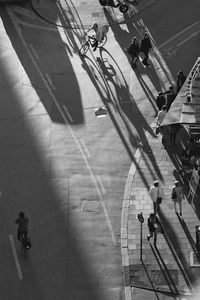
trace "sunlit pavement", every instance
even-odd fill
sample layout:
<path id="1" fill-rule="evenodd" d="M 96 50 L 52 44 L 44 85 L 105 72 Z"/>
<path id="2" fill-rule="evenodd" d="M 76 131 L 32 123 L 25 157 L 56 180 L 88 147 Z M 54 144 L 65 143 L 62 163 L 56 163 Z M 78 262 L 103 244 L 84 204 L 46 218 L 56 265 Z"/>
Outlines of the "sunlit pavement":
<path id="1" fill-rule="evenodd" d="M 124 206 L 128 208 L 128 249 L 128 263 L 126 262 L 123 267 L 129 267 L 132 283 L 134 285 L 139 281 L 138 285 L 150 287 L 145 271 L 139 265 L 137 270 L 136 268 L 139 257 L 139 225 L 136 218 L 137 212 L 144 211 L 145 221 L 152 208 L 150 200 L 146 200 L 147 194 L 147 186 L 150 185 L 155 177 L 163 178 L 163 182 L 167 195 L 169 192 L 169 187 L 173 182 L 174 178 L 171 173 L 172 166 L 168 157 L 165 151 L 161 146 L 160 139 L 154 136 L 151 131 L 151 135 L 147 136 L 149 145 L 148 145 L 147 150 L 144 148 L 145 153 L 138 163 L 138 167 L 148 180 L 146 180 L 146 185 L 139 186 L 140 183 L 144 182 L 144 178 L 140 180 L 141 173 L 135 173 L 133 165 L 130 170 L 129 182 L 131 188 L 130 192 L 131 196 L 129 200 L 125 194 L 125 200 L 130 202 L 124 202 Z M 165 263 L 170 270 L 172 270 L 172 276 L 179 280 L 179 287 L 183 290 L 188 290 L 183 277 L 178 270 L 177 265 L 174 260 L 173 263 L 170 252 L 166 247 L 166 243 L 163 238 L 159 236 L 158 240 L 158 248 L 165 252 L 164 260 L 168 258 Z M 128 63 L 126 60 L 123 69 L 125 78 L 131 82 L 130 89 L 131 93 L 134 95 L 134 99 L 140 107 L 147 105 L 144 101 L 145 95 L 138 81 L 134 80 L 135 76 L 132 72 L 130 75 L 130 68 Z M 86 19 L 83 14 L 89 10 L 82 11 L 83 6 L 77 6 L 76 9 L 82 17 L 84 26 L 90 25 L 97 17 L 102 21 L 101 9 L 97 11 L 96 7 L 90 6 L 91 11 L 89 11 Z M 151 265 L 149 269 L 153 277 L 154 283 L 160 275 L 160 266 L 155 261 L 155 257 L 153 257 L 147 261 L 151 261 Z M 56 22 L 49 14 L 51 10 L 49 5 L 44 6 L 40 6 L 42 1 L 37 1 L 37 3 L 33 3 L 38 5 L 39 13 L 44 15 L 45 20 L 48 15 L 48 20 Z M 188 247 L 187 239 L 183 233 L 176 216 L 172 216 L 172 221 L 170 218 L 170 224 L 172 224 L 174 229 L 179 228 L 180 234 L 182 238 L 182 242 Z M 40 147 L 47 148 L 49 144 L 49 136 L 43 136 L 42 130 L 40 140 L 44 142 Z M 164 215 L 172 211 L 171 203 L 163 203 L 162 208 Z M 149 244 L 144 242 L 144 254 L 143 260 L 148 259 L 150 247 Z M 108 44 L 108 49 L 114 48 L 115 37 L 110 33 L 111 40 Z M 192 221 L 194 221 L 193 215 L 186 204 L 185 210 L 188 212 L 188 218 L 192 218 Z M 27 111 L 30 117 L 30 110 L 34 115 L 34 105 L 30 108 L 30 103 L 27 106 Z M 116 58 L 120 65 L 121 64 L 123 52 L 119 51 L 120 55 Z M 67 171 L 63 169 L 62 162 L 57 161 L 59 170 L 64 172 Z M 43 122 L 43 127 L 48 127 L 49 119 L 47 118 L 41 122 Z M 163 280 L 159 286 L 162 289 L 168 289 L 169 285 L 163 284 Z M 165 74 L 162 69 L 157 65 L 158 72 L 161 76 Z M 122 244 L 122 251 L 126 246 L 124 243 L 124 237 L 122 234 L 121 246 Z M 149 173 L 145 174 L 146 167 L 148 160 L 149 162 Z M 121 21 L 121 13 L 114 11 L 117 15 L 117 19 Z M 162 78 L 167 89 L 169 81 L 164 78 Z M 146 82 L 147 81 L 149 86 L 151 83 L 146 77 L 146 75 L 142 75 Z M 67 2 L 60 2 L 62 7 L 66 7 Z M 152 83 L 152 92 L 155 94 L 156 90 Z M 152 157 L 152 153 L 149 154 L 149 148 L 153 149 L 153 159 Z M 137 298 L 136 290 L 133 291 L 133 296 Z M 139 198 L 135 198 L 136 190 L 139 195 Z M 41 106 L 41 115 L 45 113 L 45 112 Z M 61 62 L 55 67 L 59 69 L 61 65 Z M 55 178 L 54 185 L 58 185 L 58 182 Z M 156 64 L 156 60 L 152 56 L 152 61 Z M 144 237 L 147 230 L 144 225 Z M 36 125 L 34 122 L 34 126 L 30 129 L 34 130 Z M 69 23 L 74 25 L 74 19 Z M 133 184 L 131 179 L 135 174 L 134 179 Z M 194 227 L 192 222 L 191 228 L 193 231 Z M 57 151 L 56 146 L 53 151 Z M 170 171 L 166 170 L 169 166 Z M 56 118 L 58 116 L 54 115 L 52 116 Z M 36 135 L 38 134 L 38 130 L 36 130 Z M 154 299 L 152 293 L 151 294 L 152 299 Z M 160 297 L 159 293 L 159 299 L 165 299 Z M 61 134 L 59 138 L 63 138 Z M 162 163 L 166 160 L 166 164 Z M 47 0 L 45 3 L 49 4 Z M 73 13 L 74 15 L 74 6 L 73 8 Z M 80 26 L 81 22 L 77 24 Z M 144 300 L 144 293 L 142 296 Z M 83 5 L 86 5 L 83 1 Z M 95 10 L 97 14 L 95 16 Z M 63 188 L 63 194 L 65 192 Z M 147 253 L 145 253 L 146 248 Z"/>

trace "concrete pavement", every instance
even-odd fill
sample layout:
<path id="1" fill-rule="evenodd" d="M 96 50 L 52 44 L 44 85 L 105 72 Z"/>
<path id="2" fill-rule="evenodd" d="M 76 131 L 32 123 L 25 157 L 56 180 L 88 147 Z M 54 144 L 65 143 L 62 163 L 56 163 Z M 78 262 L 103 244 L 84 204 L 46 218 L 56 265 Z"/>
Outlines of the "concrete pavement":
<path id="1" fill-rule="evenodd" d="M 126 2 L 129 8 L 128 13 L 124 15 L 120 12 L 118 8 L 104 7 L 100 5 L 98 0 L 93 1 L 93 0 L 81 1 L 77 0 L 73 1 L 60 0 L 55 2 L 59 8 L 60 7 L 61 15 L 63 10 L 67 15 L 66 23 L 66 27 L 76 28 L 80 26 L 88 27 L 94 22 L 98 22 L 101 24 L 107 23 L 104 11 L 105 8 L 113 18 L 113 23 L 122 23 L 127 22 L 127 19 L 132 18 L 154 4 L 160 0 L 138 0 L 137 4 L 132 4 L 130 0 Z M 59 19 L 55 21 L 54 16 L 54 12 L 51 7 L 56 4 L 50 0 L 43 1 L 41 0 L 31 0 L 32 6 L 37 13 L 43 18 L 50 22 L 62 25 L 61 24 Z M 73 18 L 74 14 L 77 18 L 75 23 Z"/>
<path id="2" fill-rule="evenodd" d="M 176 141 L 176 148 L 165 148 L 162 143 L 162 136 L 152 136 L 147 134 L 148 145 L 143 145 L 143 147 L 136 152 L 136 165 L 134 162 L 130 169 L 126 185 L 123 209 L 121 234 L 122 238 L 122 256 L 124 268 L 124 278 L 126 286 L 131 285 L 133 299 L 145 299 L 144 296 L 138 288 L 145 288 L 145 294 L 148 294 L 147 289 L 151 290 L 150 294 L 148 299 L 166 299 L 180 297 L 177 299 L 186 299 L 190 294 L 194 294 L 199 288 L 199 267 L 195 267 L 191 266 L 191 257 L 196 250 L 195 242 L 196 238 L 195 226 L 200 224 L 199 220 L 198 191 L 194 199 L 193 205 L 191 205 L 191 199 L 187 197 L 189 190 L 189 182 L 179 176 L 175 170 L 177 165 L 174 159 L 176 152 L 180 152 L 180 141 L 184 142 L 186 138 L 186 133 L 181 130 Z M 147 220 L 150 213 L 154 211 L 152 201 L 148 193 L 149 188 L 155 179 L 159 180 L 164 190 L 165 197 L 163 202 L 160 207 L 159 217 L 164 229 L 164 234 L 159 234 L 155 248 L 153 241 L 148 242 L 146 238 L 148 231 Z M 185 197 L 183 204 L 183 217 L 181 218 L 175 214 L 173 204 L 171 198 L 171 189 L 175 180 L 179 180 L 183 186 Z M 140 256 L 141 252 L 140 235 L 140 224 L 136 216 L 143 211 L 144 221 L 142 239 L 142 261 Z M 151 126 L 154 131 L 156 124 L 154 121 Z M 152 291 L 155 292 L 153 296 Z"/>
<path id="3" fill-rule="evenodd" d="M 171 189 L 175 179 L 179 179 L 174 171 L 175 167 L 171 159 L 166 150 L 162 145 L 161 136 L 153 136 L 147 132 L 146 137 L 148 142 L 136 152 L 135 159 L 131 166 L 126 183 L 122 214 L 121 227 L 121 237 L 122 259 L 124 270 L 125 293 L 126 299 L 164 299 L 173 298 L 177 296 L 184 298 L 191 294 L 194 286 L 198 285 L 198 281 L 196 275 L 197 271 L 190 268 L 190 252 L 194 251 L 195 227 L 198 223 L 198 218 L 190 204 L 186 199 L 183 204 L 183 219 L 178 218 L 173 209 L 173 204 L 170 197 Z M 89 26 L 95 21 L 102 23 L 107 22 L 103 9 L 98 7 L 94 2 L 89 3 L 83 2 L 59 1 L 60 9 L 68 13 L 69 19 L 65 26 Z M 165 198 L 161 206 L 159 216 L 163 225 L 165 234 L 158 236 L 157 247 L 147 241 L 146 236 L 148 232 L 147 223 L 147 219 L 153 208 L 151 199 L 148 194 L 149 187 L 156 178 L 160 180 L 164 190 Z M 50 14 L 52 13 L 50 1 L 43 2 L 34 0 L 32 2 L 34 8 L 39 15 L 50 22 L 55 22 L 55 18 Z M 143 227 L 143 245 L 142 262 L 140 259 L 140 225 L 137 219 L 137 215 L 142 211 L 145 221 Z M 113 22 L 123 23 L 125 19 L 117 9 L 114 10 L 109 8 L 108 11 L 112 16 Z M 137 8 L 130 9 L 129 17 L 133 17 L 138 12 L 148 6 L 146 1 L 142 1 Z M 141 85 L 134 86 L 134 93 L 140 100 L 142 91 Z M 79 22 L 75 23 L 70 18 L 72 12 L 78 15 Z M 155 121 L 151 125 L 153 131 L 155 131 Z M 162 69 L 157 65 L 158 72 L 162 73 Z M 188 192 L 187 186 L 185 186 L 185 194 Z M 170 84 L 166 80 L 165 85 Z"/>
<path id="4" fill-rule="evenodd" d="M 170 292 L 175 294 L 179 292 L 187 295 L 191 290 L 191 278 L 193 274 L 186 274 L 193 273 L 188 266 L 189 253 L 192 248 L 188 241 L 183 227 L 186 229 L 174 213 L 170 197 L 170 188 L 173 184 L 175 178 L 173 174 L 174 167 L 170 158 L 161 143 L 161 137 L 154 136 L 147 134 L 148 143 L 138 150 L 135 157 L 135 161 L 132 165 L 128 176 L 123 205 L 121 242 L 125 284 L 126 298 L 133 297 L 133 299 L 158 299 L 158 294 L 152 293 L 152 289 L 162 290 L 165 294 L 159 294 L 159 299 L 168 299 Z M 160 179 L 163 185 L 166 197 L 164 202 L 161 207 L 160 217 L 165 229 L 165 237 L 161 236 L 158 237 L 157 249 L 154 249 L 146 240 L 147 229 L 146 222 L 148 215 L 152 210 L 152 203 L 148 195 L 148 189 L 156 177 Z M 189 204 L 185 201 L 183 208 L 183 218 L 185 223 L 193 240 L 195 239 L 194 224 L 198 224 L 198 218 L 195 218 L 193 210 Z M 140 227 L 136 215 L 142 211 L 145 219 L 143 234 L 143 264 L 141 264 L 140 257 Z M 134 90 L 134 94 L 141 98 L 142 89 L 139 85 L 138 89 Z M 173 250 L 170 245 L 175 246 L 177 255 L 172 256 Z M 94 17 L 91 12 L 91 18 L 88 22 L 90 25 Z M 154 131 L 155 124 L 154 122 L 151 127 Z M 140 288 L 147 288 L 142 293 Z M 175 244 L 178 239 L 179 245 Z M 167 276 L 162 273 L 169 273 Z M 177 256 L 182 259 L 177 260 Z M 135 288 L 131 290 L 130 286 Z M 164 272 L 160 270 L 164 268 Z"/>

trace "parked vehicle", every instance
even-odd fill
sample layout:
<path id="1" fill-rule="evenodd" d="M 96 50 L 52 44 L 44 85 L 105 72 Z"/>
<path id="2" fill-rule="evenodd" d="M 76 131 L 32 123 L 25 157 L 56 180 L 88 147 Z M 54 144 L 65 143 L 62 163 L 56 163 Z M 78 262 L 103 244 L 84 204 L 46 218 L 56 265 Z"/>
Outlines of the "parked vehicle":
<path id="1" fill-rule="evenodd" d="M 118 7 L 121 13 L 125 13 L 127 12 L 129 8 L 128 5 L 125 4 L 123 0 L 99 0 L 99 3 L 103 6 L 109 6 L 115 8 L 117 8 Z"/>

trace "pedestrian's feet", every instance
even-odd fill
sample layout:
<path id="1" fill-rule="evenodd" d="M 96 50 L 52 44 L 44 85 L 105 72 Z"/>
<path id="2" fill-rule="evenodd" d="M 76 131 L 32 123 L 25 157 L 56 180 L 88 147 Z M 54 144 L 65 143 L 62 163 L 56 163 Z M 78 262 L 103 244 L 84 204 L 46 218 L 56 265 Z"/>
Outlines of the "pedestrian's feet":
<path id="1" fill-rule="evenodd" d="M 96 51 L 97 47 L 95 47 L 94 46 L 93 51 Z"/>

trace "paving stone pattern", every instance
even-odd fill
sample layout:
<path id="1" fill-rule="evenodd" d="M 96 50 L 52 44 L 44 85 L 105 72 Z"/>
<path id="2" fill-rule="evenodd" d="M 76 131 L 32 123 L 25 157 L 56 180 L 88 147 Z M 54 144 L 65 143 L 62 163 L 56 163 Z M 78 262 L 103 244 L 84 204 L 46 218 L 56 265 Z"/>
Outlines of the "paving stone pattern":
<path id="1" fill-rule="evenodd" d="M 180 261 L 183 269 L 192 282 L 197 284 L 199 273 L 198 267 L 194 271 L 190 266 L 190 252 L 194 249 L 196 235 L 195 230 L 195 225 L 200 224 L 200 222 L 194 210 L 188 201 L 184 198 L 183 205 L 183 221 L 186 226 L 187 232 L 193 242 L 189 241 L 181 223 L 174 211 L 174 206 L 171 199 L 171 189 L 175 179 L 173 174 L 175 168 L 171 160 L 162 144 L 161 136 L 150 136 L 148 141 L 151 149 L 147 152 L 143 151 L 139 163 L 139 168 L 140 172 L 137 170 L 133 178 L 132 185 L 128 216 L 128 249 L 130 268 L 130 277 L 132 286 L 140 286 L 152 288 L 152 285 L 157 289 L 173 291 L 185 292 L 189 291 L 188 285 L 178 263 L 172 252 L 174 252 Z M 150 213 L 153 212 L 153 204 L 148 192 L 149 188 L 155 179 L 159 179 L 165 195 L 163 202 L 160 207 L 159 217 L 164 228 L 165 234 L 158 234 L 157 241 L 157 249 L 154 248 L 153 238 L 149 243 L 146 237 L 148 233 L 147 219 Z M 142 240 L 143 244 L 142 249 L 142 253 L 143 265 L 140 259 L 140 224 L 136 216 L 143 211 L 144 218 Z M 167 240 L 169 240 L 173 247 L 173 251 L 169 247 Z M 145 177 L 147 183 L 142 179 Z M 151 278 L 152 284 L 148 278 Z"/>

